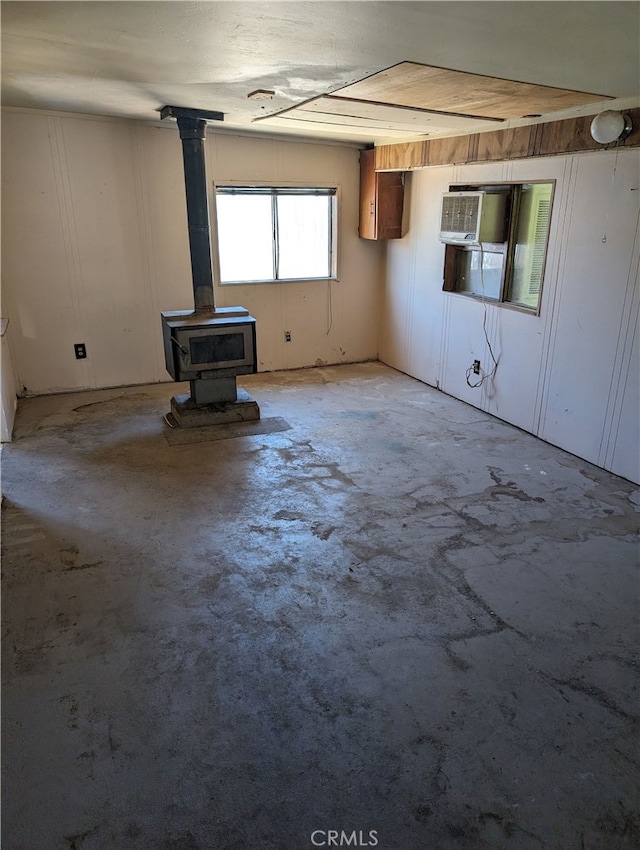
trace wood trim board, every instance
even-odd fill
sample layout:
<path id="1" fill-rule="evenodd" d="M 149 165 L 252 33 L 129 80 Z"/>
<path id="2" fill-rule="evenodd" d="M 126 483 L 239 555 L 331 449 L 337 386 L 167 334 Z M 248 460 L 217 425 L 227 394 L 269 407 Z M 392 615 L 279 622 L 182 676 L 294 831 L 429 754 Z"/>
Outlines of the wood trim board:
<path id="1" fill-rule="evenodd" d="M 312 100 L 278 114 L 283 118 L 285 114 L 298 120 L 320 121 L 340 125 L 355 125 L 373 127 L 405 130 L 416 135 L 446 131 L 469 131 L 485 129 L 487 125 L 487 119 L 471 118 L 459 115 L 391 104 L 376 103 L 355 99 L 327 95 Z"/>
<path id="2" fill-rule="evenodd" d="M 375 167 L 377 171 L 406 170 L 438 165 L 507 160 L 600 150 L 618 147 L 640 147 L 640 107 L 624 111 L 631 117 L 633 128 L 631 133 L 625 140 L 609 145 L 599 145 L 590 135 L 590 125 L 594 116 L 585 116 L 557 121 L 453 137 L 379 146 L 375 148 Z"/>

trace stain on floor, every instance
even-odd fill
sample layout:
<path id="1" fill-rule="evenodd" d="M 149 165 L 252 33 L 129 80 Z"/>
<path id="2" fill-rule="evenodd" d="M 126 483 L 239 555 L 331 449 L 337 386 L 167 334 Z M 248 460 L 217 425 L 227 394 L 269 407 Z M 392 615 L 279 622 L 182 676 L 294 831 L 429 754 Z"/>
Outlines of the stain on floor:
<path id="1" fill-rule="evenodd" d="M 632 850 L 640 846 L 638 802 L 638 487 L 377 363 L 251 376 L 243 381 L 266 417 L 289 427 L 168 445 L 163 421 L 174 385 L 24 400 L 19 407 L 14 443 L 3 447 L 3 848 L 16 850 L 307 850 L 315 830 L 375 837 L 380 850 Z"/>

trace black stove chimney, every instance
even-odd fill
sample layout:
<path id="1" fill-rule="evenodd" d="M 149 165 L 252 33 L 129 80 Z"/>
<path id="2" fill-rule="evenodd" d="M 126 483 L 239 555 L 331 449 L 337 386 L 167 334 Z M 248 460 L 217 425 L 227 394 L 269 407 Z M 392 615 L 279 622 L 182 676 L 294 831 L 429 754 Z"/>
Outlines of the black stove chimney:
<path id="1" fill-rule="evenodd" d="M 175 381 L 190 381 L 190 393 L 171 398 L 171 411 L 165 419 L 170 426 L 193 427 L 260 419 L 258 404 L 236 385 L 236 376 L 256 373 L 257 367 L 255 320 L 244 307 L 215 307 L 204 143 L 207 120 L 223 120 L 223 113 L 181 107 L 165 106 L 160 110 L 161 118 L 176 117 L 182 143 L 189 237 L 195 310 L 166 311 L 161 314 L 166 368 Z"/>
<path id="2" fill-rule="evenodd" d="M 200 313 L 214 312 L 215 308 L 211 255 L 211 242 L 204 146 L 207 120 L 223 120 L 223 113 L 165 105 L 161 111 L 161 118 L 176 117 L 183 150 L 184 173 L 195 312 Z"/>

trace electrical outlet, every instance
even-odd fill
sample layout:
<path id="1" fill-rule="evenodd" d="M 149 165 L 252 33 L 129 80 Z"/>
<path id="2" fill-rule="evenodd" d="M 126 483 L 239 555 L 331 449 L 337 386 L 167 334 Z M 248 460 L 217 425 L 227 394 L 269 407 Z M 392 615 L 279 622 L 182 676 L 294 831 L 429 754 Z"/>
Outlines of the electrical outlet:
<path id="1" fill-rule="evenodd" d="M 78 344 L 74 344 L 74 348 L 75 354 L 76 359 L 84 359 L 87 357 L 86 346 L 83 342 Z"/>
<path id="2" fill-rule="evenodd" d="M 284 335 L 285 339 L 285 342 L 291 342 L 291 332 L 289 331 L 285 331 Z"/>
<path id="3" fill-rule="evenodd" d="M 477 375 L 481 374 L 480 373 L 481 366 L 480 365 L 480 361 L 478 360 L 474 360 L 473 365 L 473 373 Z"/>

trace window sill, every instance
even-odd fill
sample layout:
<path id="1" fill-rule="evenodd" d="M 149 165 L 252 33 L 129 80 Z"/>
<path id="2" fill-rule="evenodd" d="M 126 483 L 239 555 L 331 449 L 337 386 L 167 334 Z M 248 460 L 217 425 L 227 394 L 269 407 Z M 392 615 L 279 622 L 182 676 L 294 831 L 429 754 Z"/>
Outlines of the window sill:
<path id="1" fill-rule="evenodd" d="M 540 309 L 535 307 L 530 307 L 506 301 L 501 301 L 497 299 L 470 292 L 443 289 L 444 292 L 450 295 L 454 295 L 472 299 L 481 303 L 495 306 L 512 310 L 532 316 L 540 317 Z"/>
<path id="2" fill-rule="evenodd" d="M 270 279 L 262 280 L 240 281 L 228 281 L 220 282 L 219 286 L 247 286 L 271 284 L 278 284 L 276 285 L 315 282 L 338 282 L 340 278 L 332 276 L 332 277 L 303 278 L 283 279 Z"/>

